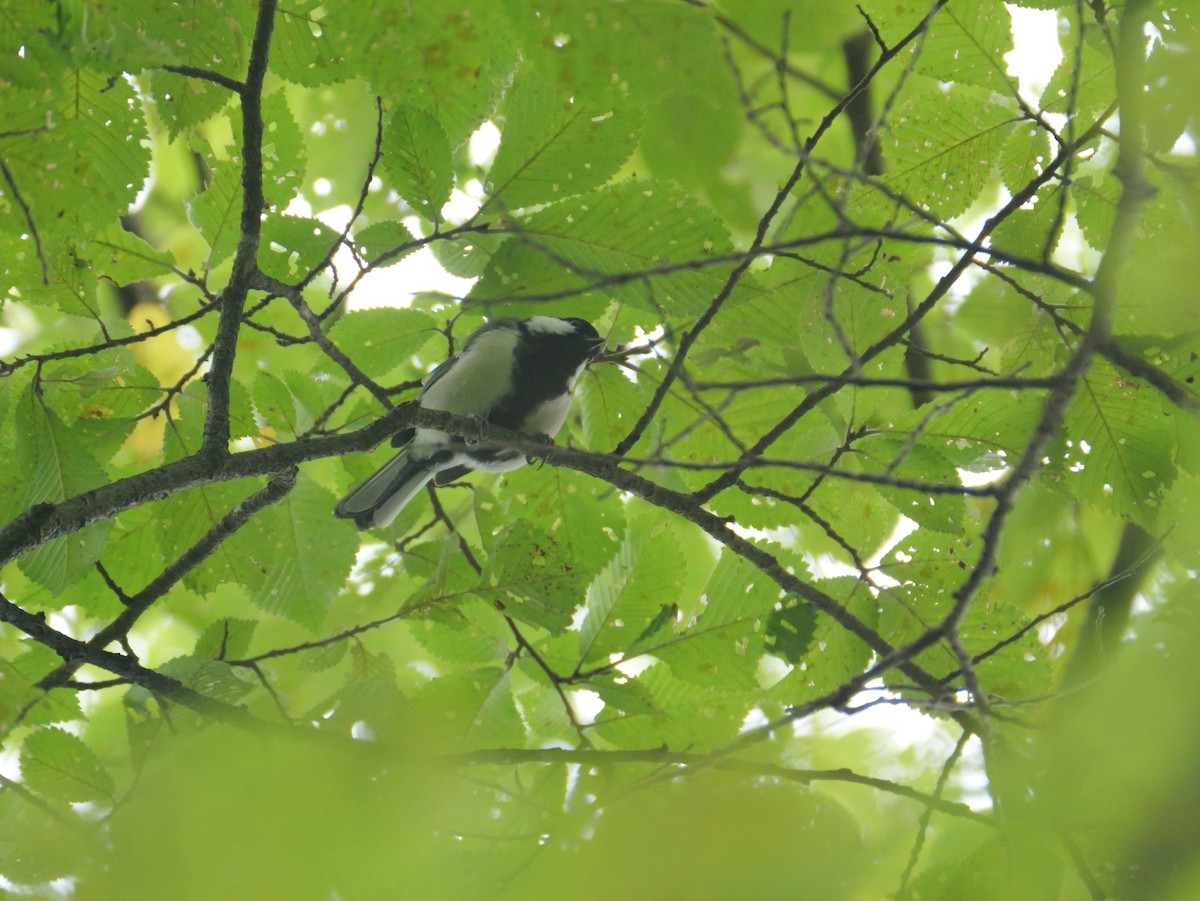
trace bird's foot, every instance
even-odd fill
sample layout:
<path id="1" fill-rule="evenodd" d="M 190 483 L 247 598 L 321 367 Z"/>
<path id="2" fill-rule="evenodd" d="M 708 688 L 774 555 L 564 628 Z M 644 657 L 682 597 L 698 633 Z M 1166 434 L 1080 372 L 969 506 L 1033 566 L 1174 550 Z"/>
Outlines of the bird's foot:
<path id="1" fill-rule="evenodd" d="M 539 444 L 544 444 L 550 446 L 554 446 L 554 440 L 549 434 L 530 435 L 530 440 Z M 526 454 L 526 463 L 530 465 L 536 464 L 539 468 L 545 463 L 544 457 L 535 453 Z"/>
<path id="2" fill-rule="evenodd" d="M 465 416 L 475 427 L 475 434 L 465 434 L 461 436 L 463 443 L 468 447 L 476 447 L 482 440 L 486 421 L 482 415 L 477 413 L 470 413 Z"/>

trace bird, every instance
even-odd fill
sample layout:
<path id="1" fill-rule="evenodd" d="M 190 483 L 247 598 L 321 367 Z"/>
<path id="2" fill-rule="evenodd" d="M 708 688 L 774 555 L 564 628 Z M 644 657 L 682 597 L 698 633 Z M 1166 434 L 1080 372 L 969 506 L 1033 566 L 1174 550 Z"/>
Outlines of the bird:
<path id="1" fill-rule="evenodd" d="M 416 402 L 421 409 L 443 411 L 552 441 L 568 415 L 572 389 L 585 368 L 605 351 L 606 342 L 589 321 L 579 318 L 559 318 L 539 315 L 524 319 L 509 317 L 493 318 L 470 335 L 459 351 L 431 371 Z M 442 486 L 472 471 L 509 472 L 525 464 L 525 453 L 510 449 L 473 449 L 465 438 L 429 427 L 404 428 L 392 438 L 392 445 L 403 449 L 339 501 L 334 510 L 335 516 L 352 520 L 359 529 L 386 528 L 429 481 Z"/>

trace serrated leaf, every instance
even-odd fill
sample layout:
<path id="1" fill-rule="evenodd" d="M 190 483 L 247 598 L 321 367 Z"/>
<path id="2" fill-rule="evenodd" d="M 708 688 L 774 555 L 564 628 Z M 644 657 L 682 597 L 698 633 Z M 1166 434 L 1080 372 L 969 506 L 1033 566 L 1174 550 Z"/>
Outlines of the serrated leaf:
<path id="1" fill-rule="evenodd" d="M 589 369 L 578 385 L 576 393 L 579 398 L 584 440 L 587 448 L 596 451 L 608 451 L 629 433 L 643 404 L 649 402 L 644 398 L 641 384 L 632 382 L 615 366 L 596 366 Z"/>
<path id="2" fill-rule="evenodd" d="M 453 673 L 433 680 L 421 690 L 413 701 L 424 715 L 425 726 L 432 734 L 441 736 L 441 742 L 457 744 L 468 738 L 475 747 L 503 747 L 524 745 L 525 730 L 513 697 L 510 670 L 486 667 Z"/>
<path id="3" fill-rule="evenodd" d="M 885 179 L 889 186 L 902 192 L 943 217 L 951 218 L 967 211 L 990 183 L 1004 147 L 1018 123 L 1011 109 L 963 91 L 933 92 L 918 95 L 898 110 L 890 140 L 885 141 L 887 155 L 892 164 Z"/>
<path id="4" fill-rule="evenodd" d="M 1148 527 L 1154 523 L 1164 494 L 1176 477 L 1175 426 L 1161 416 L 1159 397 L 1149 385 L 1113 368 L 1108 362 L 1097 361 L 1085 376 L 1068 413 L 1065 427 L 1072 441 L 1056 462 L 1054 484 L 1075 496 Z"/>
<path id="5" fill-rule="evenodd" d="M 58 728 L 48 728 L 34 732 L 26 738 L 21 751 L 21 769 L 23 782 L 33 791 L 50 799 L 72 802 L 101 802 L 111 800 L 115 785 L 112 777 L 91 748 L 77 737 Z"/>
<path id="6" fill-rule="evenodd" d="M 297 283 L 322 262 L 337 240 L 338 234 L 328 226 L 316 219 L 303 217 L 272 214 L 263 221 L 262 238 L 259 249 L 259 265 L 266 274 L 290 284 Z"/>
<path id="7" fill-rule="evenodd" d="M 404 98 L 406 103 L 434 112 L 452 147 L 458 147 L 490 113 L 508 79 L 517 56 L 504 8 L 491 0 L 449 0 L 435 4 L 408 4 L 387 9 L 385 27 L 380 28 L 379 10 L 361 3 L 326 6 L 327 15 L 321 22 L 322 34 L 371 81 L 373 88 L 384 97 Z"/>
<path id="8" fill-rule="evenodd" d="M 864 670 L 873 656 L 873 650 L 853 633 L 824 613 L 817 613 L 806 653 L 784 678 L 769 688 L 766 697 L 786 705 L 800 704 L 825 694 Z M 851 614 L 870 628 L 878 628 L 880 602 L 863 581 L 851 576 L 819 581 L 815 586 L 835 599 Z"/>
<path id="9" fill-rule="evenodd" d="M 384 130 L 381 164 L 391 186 L 421 216 L 434 223 L 440 222 L 441 207 L 449 200 L 454 178 L 450 144 L 438 119 L 423 109 L 401 103 L 391 114 Z"/>
<path id="10" fill-rule="evenodd" d="M 345 641 L 337 641 L 324 646 L 307 650 L 299 655 L 299 665 L 304 671 L 315 673 L 327 670 L 338 664 L 346 655 L 349 642 Z"/>
<path id="11" fill-rule="evenodd" d="M 171 254 L 156 249 L 141 237 L 114 223 L 101 231 L 88 242 L 93 275 L 109 279 L 121 286 L 140 280 L 158 278 L 170 274 L 175 261 Z"/>
<path id="12" fill-rule="evenodd" d="M 614 541 L 607 536 L 624 532 L 624 518 L 619 504 L 598 503 L 595 493 L 595 482 L 585 475 L 560 468 L 531 466 L 506 475 L 502 487 L 503 506 L 498 512 L 549 526 L 562 553 L 573 562 L 577 576 L 582 580 L 589 579 L 605 565 L 615 548 Z"/>
<path id="13" fill-rule="evenodd" d="M 273 33 L 269 61 L 271 70 L 288 81 L 310 87 L 324 86 L 346 79 L 353 71 L 342 52 L 342 48 L 324 26 L 327 13 L 323 0 L 296 0 L 279 9 Z"/>
<path id="14" fill-rule="evenodd" d="M 210 251 L 205 267 L 211 269 L 231 255 L 235 248 L 239 233 L 242 204 L 241 177 L 238 166 L 232 161 L 223 161 L 217 165 L 205 189 L 188 203 L 189 218 L 209 245 Z"/>
<path id="15" fill-rule="evenodd" d="M 262 101 L 263 132 L 262 139 L 262 171 L 264 199 L 268 207 L 281 213 L 289 204 L 304 179 L 306 168 L 306 151 L 300 129 L 290 108 L 285 91 L 278 91 L 265 96 Z"/>
<path id="16" fill-rule="evenodd" d="M 248 495 L 245 488 L 227 484 L 212 484 L 184 492 L 155 504 L 155 514 L 160 525 L 157 531 L 160 553 L 165 560 L 175 560 L 188 551 L 236 505 Z M 184 578 L 185 584 L 201 594 L 208 594 L 228 581 L 237 581 L 253 592 L 261 583 L 261 572 L 248 565 L 244 556 L 235 551 L 226 540 L 209 557 L 188 571 Z"/>
<path id="17" fill-rule="evenodd" d="M 609 563 L 588 586 L 584 602 L 584 615 L 580 624 L 579 665 L 584 669 L 589 661 L 605 661 L 611 653 L 624 653 L 649 637 L 647 630 L 667 612 L 663 625 L 673 624 L 675 607 L 684 576 L 679 564 L 681 554 L 674 534 L 664 529 L 647 528 L 640 523 L 631 535 L 627 536 Z"/>
<path id="18" fill-rule="evenodd" d="M 514 6 L 513 23 L 524 38 L 523 57 L 531 68 L 545 74 L 557 87 L 561 96 L 575 96 L 593 104 L 629 95 L 652 102 L 688 89 L 703 97 L 722 93 L 731 77 L 727 67 L 712 64 L 722 56 L 721 32 L 711 10 L 648 0 L 635 0 L 619 4 L 577 3 L 572 0 L 557 0 L 534 7 Z M 777 32 L 772 31 L 772 42 L 778 40 Z"/>
<path id="19" fill-rule="evenodd" d="M 680 679 L 695 685 L 719 686 L 726 691 L 754 690 L 757 662 L 764 650 L 762 634 L 764 619 L 772 614 L 780 596 L 779 586 L 740 557 L 726 550 L 721 556 L 699 595 L 682 606 L 680 623 L 675 635 L 642 649 L 669 664 L 672 672 Z"/>
<path id="20" fill-rule="evenodd" d="M 676 677 L 672 667 L 658 662 L 639 674 L 635 680 L 638 687 L 649 695 L 649 709 L 663 712 L 630 712 L 626 714 L 604 712 L 593 728 L 596 734 L 618 746 L 630 748 L 689 748 L 695 751 L 732 740 L 756 698 L 754 693 L 727 693 L 713 690 L 711 679 L 693 681 Z"/>
<path id="21" fill-rule="evenodd" d="M 69 721 L 79 719 L 82 715 L 77 693 L 68 689 L 55 689 L 47 693 L 37 686 L 38 682 L 63 662 L 54 652 L 42 645 L 33 645 L 29 650 L 14 656 L 11 660 L 0 658 L 0 721 L 11 722 L 19 712 L 24 714 L 22 722 L 32 726 Z"/>
<path id="22" fill-rule="evenodd" d="M 517 222 L 518 236 L 509 239 L 491 258 L 485 273 L 472 290 L 468 301 L 477 304 L 519 303 L 523 297 L 569 296 L 575 315 L 599 315 L 601 300 L 587 297 L 588 284 L 603 286 L 604 293 L 658 317 L 686 317 L 705 309 L 722 287 L 729 268 L 726 264 L 704 266 L 705 258 L 728 251 L 731 243 L 723 225 L 713 214 L 678 189 L 658 183 L 625 182 L 555 204 Z M 529 306 L 532 311 L 547 313 L 545 303 Z M 662 271 L 674 263 L 690 263 L 675 271 Z M 632 273 L 647 272 L 646 279 L 631 279 Z"/>
<path id="23" fill-rule="evenodd" d="M 380 268 L 385 268 L 403 260 L 418 249 L 411 231 L 401 222 L 390 220 L 382 220 L 355 232 L 354 239 L 355 247 L 360 256 L 368 263 Z"/>
<path id="24" fill-rule="evenodd" d="M 248 584 L 252 601 L 263 610 L 315 629 L 320 626 L 334 598 L 345 582 L 358 548 L 358 540 L 353 530 L 329 519 L 337 497 L 301 473 L 294 489 L 279 503 L 261 512 L 233 539 L 231 552 L 242 556 L 237 571 L 248 569 L 256 573 Z"/>
<path id="25" fill-rule="evenodd" d="M 243 77 L 245 69 L 241 48 L 253 31 L 253 16 L 248 8 L 222 0 L 201 4 L 178 0 L 144 0 L 130 5 L 125 17 L 143 35 L 153 36 L 172 55 L 174 64 L 215 71 L 232 78 Z M 226 106 L 235 96 L 228 89 L 202 79 L 193 78 L 156 68 L 150 74 L 149 86 L 157 114 L 166 125 L 171 139 L 210 118 Z"/>
<path id="26" fill-rule="evenodd" d="M 1113 99 L 1114 65 L 1112 48 L 1100 29 L 1087 27 L 1084 33 L 1084 40 L 1080 43 L 1078 34 L 1079 24 L 1073 17 L 1063 20 L 1069 23 L 1070 32 L 1061 36 L 1059 41 L 1067 50 L 1041 96 L 1039 105 L 1048 113 L 1068 113 L 1078 116 L 1094 115 L 1105 109 Z M 1076 65 L 1076 52 L 1081 55 L 1080 64 Z"/>
<path id="27" fill-rule="evenodd" d="M 312 411 L 323 411 L 325 404 L 320 395 L 320 388 L 312 379 L 294 371 L 288 371 L 278 375 L 262 372 L 256 377 L 254 388 L 254 403 L 256 416 L 261 420 L 264 431 L 273 429 L 273 437 L 277 440 L 299 436 L 307 432 L 313 425 L 317 414 Z"/>
<path id="28" fill-rule="evenodd" d="M 1009 93 L 1012 89 L 1007 80 L 1007 64 L 1004 56 L 1013 50 L 1012 19 L 1002 0 L 957 0 L 952 4 L 948 4 L 935 15 L 918 60 L 918 70 L 940 81 L 973 84 L 1001 94 Z M 918 0 L 914 5 L 928 10 L 929 5 Z"/>
<path id="29" fill-rule="evenodd" d="M 582 598 L 582 579 L 575 562 L 554 534 L 537 527 L 534 523 L 519 520 L 511 524 L 496 538 L 490 553 L 487 567 L 481 579 L 480 594 L 486 597 L 495 597 L 500 605 L 516 618 L 556 633 L 564 631 L 570 623 L 574 609 Z"/>
<path id="30" fill-rule="evenodd" d="M 780 610 L 774 611 L 768 619 L 766 627 L 766 644 L 768 649 L 793 665 L 797 664 L 808 651 L 811 645 L 816 626 L 816 613 L 810 604 L 794 603 Z"/>
<path id="31" fill-rule="evenodd" d="M 1002 468 L 1005 460 L 1024 448 L 1038 420 L 1041 410 L 1040 398 L 1027 391 L 998 391 L 978 392 L 961 400 L 927 422 L 921 434 L 935 448 L 940 449 L 960 467 L 970 468 L 980 461 L 986 470 Z M 901 431 L 917 428 L 928 414 L 918 409 L 899 419 L 895 425 Z"/>
<path id="32" fill-rule="evenodd" d="M 508 209 L 555 201 L 596 188 L 610 178 L 636 147 L 642 123 L 642 112 L 629 104 L 607 106 L 564 95 L 534 70 L 527 71 L 516 83 L 505 99 L 501 145 L 489 174 L 491 200 Z"/>
<path id="33" fill-rule="evenodd" d="M 382 378 L 396 367 L 407 363 L 436 332 L 436 322 L 430 315 L 415 310 L 379 308 L 355 312 L 341 317 L 329 334 L 338 346 L 360 368 L 377 379 Z"/>
<path id="34" fill-rule="evenodd" d="M 1032 259 L 1048 258 L 1058 245 L 1067 216 L 1061 206 L 1062 194 L 1058 186 L 1050 186 L 1040 191 L 1036 197 L 1032 209 L 1020 208 L 1004 219 L 993 232 L 993 245 L 998 249 L 1008 253 Z"/>
<path id="35" fill-rule="evenodd" d="M 82 68 L 71 68 L 62 73 L 60 82 L 31 101 L 42 113 L 41 127 L 27 133 L 15 132 L 5 139 L 4 158 L 46 240 L 46 232 L 65 231 L 73 241 L 108 225 L 126 212 L 135 199 L 150 169 L 146 126 L 138 111 L 135 90 L 125 79 Z M 13 224 L 25 229 L 24 218 L 14 215 Z"/>
<path id="36" fill-rule="evenodd" d="M 237 670 L 222 661 L 204 657 L 188 655 L 171 659 L 156 669 L 162 674 L 176 680 L 189 689 L 210 698 L 227 703 L 234 703 L 253 690 L 253 685 L 239 676 Z M 147 709 L 153 695 L 139 686 L 134 686 L 126 695 L 124 702 L 128 707 L 136 709 Z"/>
<path id="37" fill-rule="evenodd" d="M 15 409 L 17 435 L 16 446 L 17 462 L 27 477 L 24 487 L 26 507 L 41 503 L 58 503 L 104 483 L 108 479 L 81 436 L 64 422 L 32 390 Z M 112 523 L 102 522 L 43 543 L 19 559 L 21 568 L 30 578 L 56 592 L 62 591 L 88 573 L 103 549 Z"/>
<path id="38" fill-rule="evenodd" d="M 198 658 L 210 658 L 214 660 L 238 659 L 246 655 L 258 623 L 252 620 L 225 617 L 208 625 L 198 638 L 192 655 Z"/>
<path id="39" fill-rule="evenodd" d="M 388 655 L 373 653 L 364 648 L 360 642 L 351 642 L 349 647 L 350 655 L 350 665 L 346 674 L 346 684 L 367 681 L 384 682 L 392 684 L 396 683 L 396 666 Z"/>
<path id="40" fill-rule="evenodd" d="M 430 245 L 433 254 L 439 263 L 452 275 L 462 278 L 478 278 L 485 270 L 492 255 L 504 240 L 504 236 L 480 231 L 434 242 Z"/>

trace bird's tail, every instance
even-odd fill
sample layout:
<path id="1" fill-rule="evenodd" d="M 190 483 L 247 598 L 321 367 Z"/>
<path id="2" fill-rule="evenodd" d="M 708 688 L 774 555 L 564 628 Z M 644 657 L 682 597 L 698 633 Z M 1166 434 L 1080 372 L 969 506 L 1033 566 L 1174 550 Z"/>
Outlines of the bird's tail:
<path id="1" fill-rule="evenodd" d="M 426 461 L 414 461 L 405 450 L 394 457 L 339 501 L 334 511 L 336 516 L 353 520 L 359 529 L 387 527 L 403 508 L 438 471 Z"/>

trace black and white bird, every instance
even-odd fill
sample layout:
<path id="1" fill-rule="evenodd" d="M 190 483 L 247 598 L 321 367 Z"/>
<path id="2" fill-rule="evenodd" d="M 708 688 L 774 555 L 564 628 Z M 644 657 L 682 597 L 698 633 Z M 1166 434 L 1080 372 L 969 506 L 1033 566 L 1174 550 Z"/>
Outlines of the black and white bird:
<path id="1" fill-rule="evenodd" d="M 444 411 L 524 433 L 552 439 L 564 423 L 569 410 L 571 392 L 582 371 L 604 350 L 605 342 L 590 323 L 582 319 L 536 316 L 527 319 L 495 318 L 474 332 L 456 354 L 436 368 L 429 376 L 418 398 L 420 408 Z M 342 499 L 335 508 L 335 516 L 353 520 L 359 528 L 386 527 L 430 480 L 440 486 L 474 470 L 505 472 L 522 466 L 526 455 L 516 450 L 472 448 L 461 437 L 431 428 L 410 428 L 397 433 L 391 444 L 405 448 Z"/>

